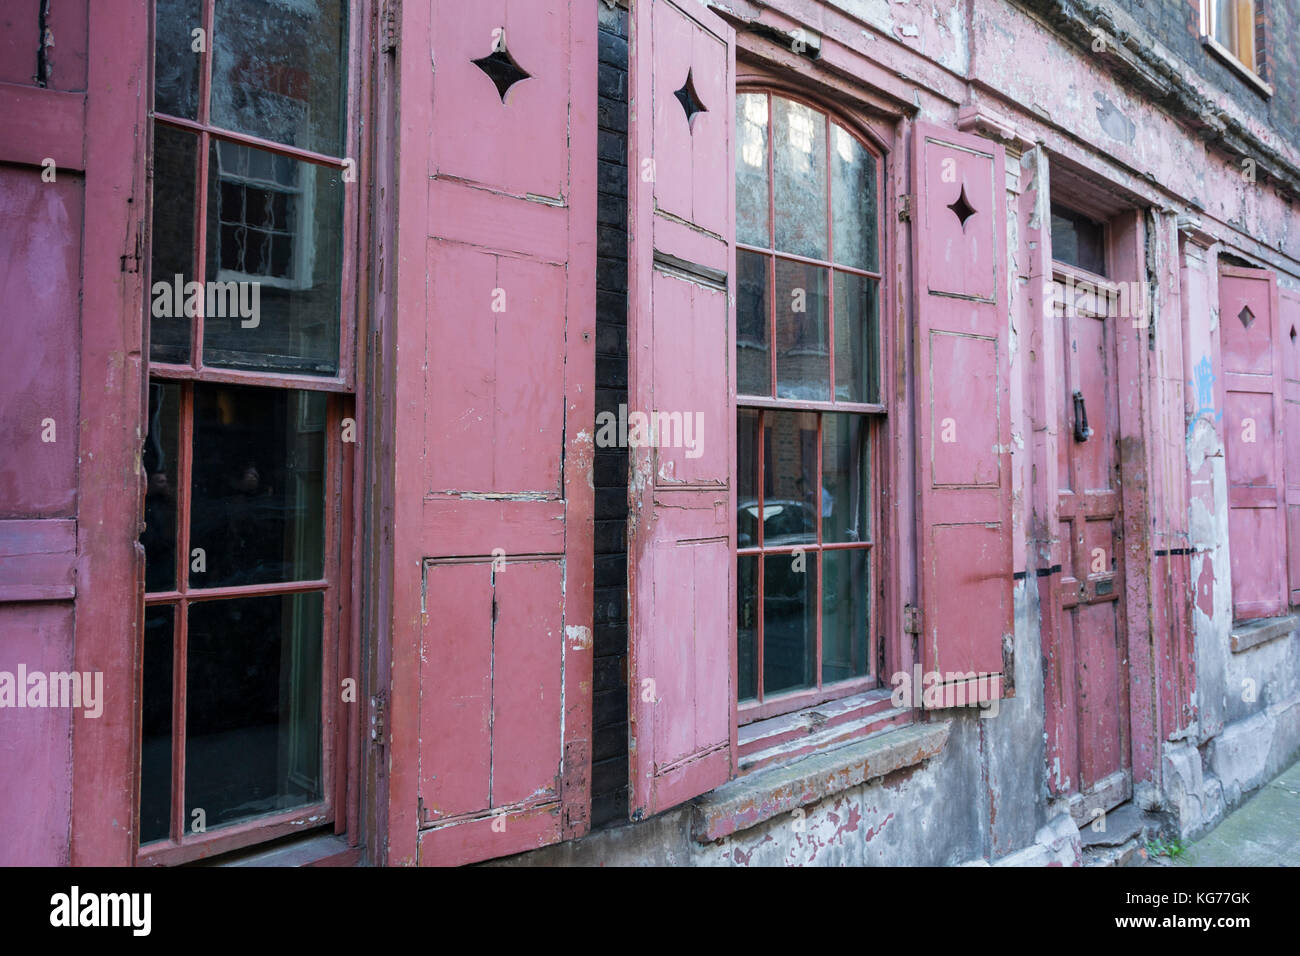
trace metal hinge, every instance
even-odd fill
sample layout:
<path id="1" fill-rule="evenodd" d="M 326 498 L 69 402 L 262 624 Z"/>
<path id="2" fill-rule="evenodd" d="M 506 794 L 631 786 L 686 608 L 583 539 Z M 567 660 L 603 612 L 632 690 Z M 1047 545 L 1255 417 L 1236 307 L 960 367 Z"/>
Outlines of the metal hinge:
<path id="1" fill-rule="evenodd" d="M 921 618 L 920 609 L 912 605 L 906 604 L 903 610 L 903 628 L 905 633 L 919 635 L 921 632 Z"/>
<path id="2" fill-rule="evenodd" d="M 396 50 L 399 38 L 400 0 L 387 0 L 381 10 L 378 28 L 380 53 L 385 54 Z"/>
<path id="3" fill-rule="evenodd" d="M 370 702 L 371 706 L 370 723 L 370 737 L 372 742 L 382 747 L 385 743 L 385 699 L 382 692 L 371 697 Z"/>
<path id="4" fill-rule="evenodd" d="M 904 194 L 899 197 L 899 203 L 898 220 L 901 222 L 910 222 L 912 218 L 913 198 L 911 194 Z"/>
<path id="5" fill-rule="evenodd" d="M 134 244 L 134 251 L 130 253 L 124 254 L 120 257 L 120 271 L 124 273 L 138 273 L 142 254 L 141 249 L 141 240 L 139 232 L 136 232 Z"/>

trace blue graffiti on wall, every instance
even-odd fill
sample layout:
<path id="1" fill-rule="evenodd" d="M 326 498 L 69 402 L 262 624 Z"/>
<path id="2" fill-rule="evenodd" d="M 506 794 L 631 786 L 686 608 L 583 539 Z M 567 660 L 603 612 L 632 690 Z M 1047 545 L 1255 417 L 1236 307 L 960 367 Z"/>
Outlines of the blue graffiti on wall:
<path id="1" fill-rule="evenodd" d="M 1197 423 L 1204 416 L 1208 415 L 1210 420 L 1217 423 L 1222 417 L 1222 411 L 1216 411 L 1213 399 L 1213 387 L 1215 379 L 1209 357 L 1204 355 L 1194 370 L 1195 381 L 1190 383 L 1196 390 L 1196 410 L 1191 417 L 1188 427 L 1187 438 L 1190 439 Z"/>

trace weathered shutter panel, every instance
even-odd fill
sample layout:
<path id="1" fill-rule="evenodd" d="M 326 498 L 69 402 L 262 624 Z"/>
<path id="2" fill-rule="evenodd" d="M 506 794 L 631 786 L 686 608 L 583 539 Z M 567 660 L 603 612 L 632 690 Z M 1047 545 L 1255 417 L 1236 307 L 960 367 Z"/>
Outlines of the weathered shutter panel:
<path id="1" fill-rule="evenodd" d="M 1288 541 L 1289 588 L 1291 605 L 1300 604 L 1300 292 L 1281 291 L 1279 297 L 1281 323 L 1279 340 L 1283 351 L 1284 447 Z"/>
<path id="2" fill-rule="evenodd" d="M 732 773 L 735 590 L 734 405 L 731 276 L 734 270 L 733 209 L 734 50 L 732 29 L 697 3 L 668 0 L 639 0 L 633 5 L 629 49 L 629 414 L 676 414 L 697 427 L 687 448 L 673 417 L 658 430 L 658 446 L 630 447 L 629 534 L 629 726 L 630 815 L 634 820 L 658 812 L 723 783 Z"/>
<path id="3" fill-rule="evenodd" d="M 1008 325 L 1004 192 L 1004 148 L 987 140 L 920 122 L 915 133 L 913 178 L 917 201 L 912 227 L 915 254 L 920 592 L 922 615 L 922 661 L 925 673 L 939 672 L 944 689 L 939 705 L 1012 695 L 1014 676 L 1010 654 L 1014 632 L 1011 503 Z"/>
<path id="4" fill-rule="evenodd" d="M 592 642 L 596 55 L 596 15 L 588 5 L 539 4 L 532 0 L 438 1 L 403 5 L 399 61 L 402 74 L 397 256 L 396 489 L 392 793 L 390 862 L 459 864 L 516 853 L 586 833 L 589 815 Z M 429 70 L 427 39 L 432 41 L 431 109 Z"/>
<path id="5" fill-rule="evenodd" d="M 1220 270 L 1220 342 L 1224 379 L 1223 398 L 1229 514 L 1229 544 L 1234 613 L 1237 619 L 1266 617 L 1282 613 L 1288 605 L 1285 517 L 1286 513 L 1282 436 L 1283 410 L 1282 387 L 1283 379 L 1278 294 L 1275 274 L 1267 270 L 1227 267 Z"/>

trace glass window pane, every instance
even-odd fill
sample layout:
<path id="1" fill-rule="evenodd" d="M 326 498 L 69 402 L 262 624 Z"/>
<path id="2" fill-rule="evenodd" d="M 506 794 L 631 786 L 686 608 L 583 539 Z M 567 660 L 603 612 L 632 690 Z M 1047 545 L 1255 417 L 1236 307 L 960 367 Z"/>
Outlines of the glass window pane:
<path id="1" fill-rule="evenodd" d="M 146 493 L 144 509 L 144 530 L 140 538 L 146 557 L 146 592 L 177 590 L 178 584 L 176 572 L 177 496 L 179 488 L 179 407 L 181 387 L 177 384 L 152 381 L 149 388 L 149 414 L 146 437 L 142 453 L 142 462 L 146 475 Z"/>
<path id="2" fill-rule="evenodd" d="M 803 400 L 830 400 L 830 366 L 828 346 L 828 273 L 824 268 L 777 258 L 775 265 L 775 302 L 777 361 L 777 398 Z"/>
<path id="3" fill-rule="evenodd" d="M 174 605 L 159 605 L 146 607 L 144 629 L 141 746 L 140 819 L 140 844 L 167 838 L 170 830 L 172 755 L 173 661 Z"/>
<path id="4" fill-rule="evenodd" d="M 738 698 L 741 702 L 755 698 L 757 694 L 757 639 L 758 617 L 758 555 L 738 557 Z"/>
<path id="5" fill-rule="evenodd" d="M 827 258 L 826 116 L 802 104 L 777 96 L 772 96 L 775 212 L 775 248 L 780 251 L 823 260 Z"/>
<path id="6" fill-rule="evenodd" d="M 197 136 L 156 123 L 154 129 L 154 181 L 153 185 L 150 317 L 150 359 L 155 362 L 190 364 L 191 316 L 186 314 L 184 285 L 196 280 L 194 255 L 195 235 L 195 189 L 197 181 Z"/>
<path id="7" fill-rule="evenodd" d="M 765 547 L 777 547 L 816 542 L 817 526 L 815 504 L 817 473 L 817 414 L 804 412 L 768 411 L 764 414 L 765 448 L 765 494 L 763 522 L 763 539 Z"/>
<path id="8" fill-rule="evenodd" d="M 770 286 L 768 257 L 738 249 L 737 254 L 738 291 L 737 306 L 737 394 L 771 396 L 770 315 L 768 294 Z"/>
<path id="9" fill-rule="evenodd" d="M 342 155 L 345 135 L 348 19 L 348 4 L 342 0 L 299 0 L 271 3 L 248 0 L 216 0 L 214 23 L 211 114 L 214 125 L 336 157 Z"/>
<path id="10" fill-rule="evenodd" d="M 822 421 L 823 435 L 822 490 L 821 512 L 823 542 L 854 542 L 870 540 L 869 515 L 869 445 L 870 423 L 866 416 L 843 414 L 825 414 Z"/>
<path id="11" fill-rule="evenodd" d="M 835 389 L 837 401 L 879 403 L 878 366 L 877 281 L 850 273 L 835 272 L 833 278 L 834 290 L 835 342 Z"/>
<path id="12" fill-rule="evenodd" d="M 155 28 L 155 91 L 154 108 L 156 112 L 191 119 L 197 119 L 200 62 L 202 53 L 193 49 L 195 41 L 193 31 L 203 27 L 202 6 L 201 0 L 157 0 Z"/>
<path id="13" fill-rule="evenodd" d="M 321 690 L 323 594 L 315 593 L 242 598 L 192 604 L 189 613 L 186 719 L 185 820 L 194 820 L 193 810 L 203 809 L 208 830 L 250 817 L 312 803 L 322 798 L 321 755 Z"/>
<path id="14" fill-rule="evenodd" d="M 327 375 L 337 374 L 339 363 L 344 196 L 341 171 L 281 157 L 238 144 L 214 140 L 210 153 L 209 202 L 207 229 L 207 275 L 211 302 L 205 312 L 203 357 L 205 365 L 263 371 Z"/>
<path id="15" fill-rule="evenodd" d="M 1051 225 L 1052 255 L 1054 259 L 1100 275 L 1105 275 L 1105 234 L 1103 225 L 1083 215 L 1053 204 L 1051 208 Z"/>
<path id="16" fill-rule="evenodd" d="M 737 94 L 736 221 L 736 241 L 766 248 L 770 247 L 768 159 L 768 94 Z"/>
<path id="17" fill-rule="evenodd" d="M 759 427 L 759 412 L 752 409 L 739 409 L 738 416 L 737 450 L 738 462 L 737 490 L 739 504 L 738 523 L 738 547 L 742 548 L 758 546 L 759 542 L 758 503 L 758 476 L 759 460 L 758 449 Z"/>
<path id="18" fill-rule="evenodd" d="M 823 585 L 823 649 L 822 682 L 829 683 L 866 675 L 869 671 L 868 641 L 869 551 L 861 549 L 822 551 Z"/>
<path id="19" fill-rule="evenodd" d="M 199 384 L 195 386 L 191 532 L 190 548 L 203 548 L 203 571 L 198 571 L 191 560 L 190 586 L 200 588 L 317 579 L 323 575 L 326 396 L 322 393 L 237 386 Z"/>
<path id="20" fill-rule="evenodd" d="M 831 135 L 832 217 L 834 262 L 871 271 L 879 271 L 876 244 L 876 160 L 846 129 L 832 124 Z"/>
<path id="21" fill-rule="evenodd" d="M 764 639 L 763 684 L 765 697 L 791 690 L 815 686 L 817 572 L 816 551 L 797 555 L 787 554 L 764 555 Z"/>

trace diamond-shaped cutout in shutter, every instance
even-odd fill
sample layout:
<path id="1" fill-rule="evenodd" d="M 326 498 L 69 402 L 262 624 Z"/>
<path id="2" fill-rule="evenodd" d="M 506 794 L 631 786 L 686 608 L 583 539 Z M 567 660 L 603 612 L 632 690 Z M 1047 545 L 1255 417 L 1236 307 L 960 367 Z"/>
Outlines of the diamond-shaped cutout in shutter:
<path id="1" fill-rule="evenodd" d="M 503 103 L 507 92 L 514 84 L 532 76 L 521 68 L 506 48 L 503 33 L 489 55 L 471 61 L 477 66 L 490 78 L 496 87 Z"/>
<path id="2" fill-rule="evenodd" d="M 1242 322 L 1243 326 L 1248 329 L 1255 320 L 1256 317 L 1248 306 L 1243 306 L 1237 317 Z"/>
<path id="3" fill-rule="evenodd" d="M 692 70 L 688 68 L 688 74 L 684 85 L 679 89 L 674 94 L 682 105 L 688 121 L 688 126 L 692 124 L 695 113 L 708 111 L 700 99 L 694 87 Z"/>
<path id="4" fill-rule="evenodd" d="M 949 204 L 947 208 L 951 209 L 958 218 L 964 231 L 966 221 L 977 211 L 971 204 L 966 196 L 965 189 L 963 184 L 958 198 L 953 203 Z"/>

